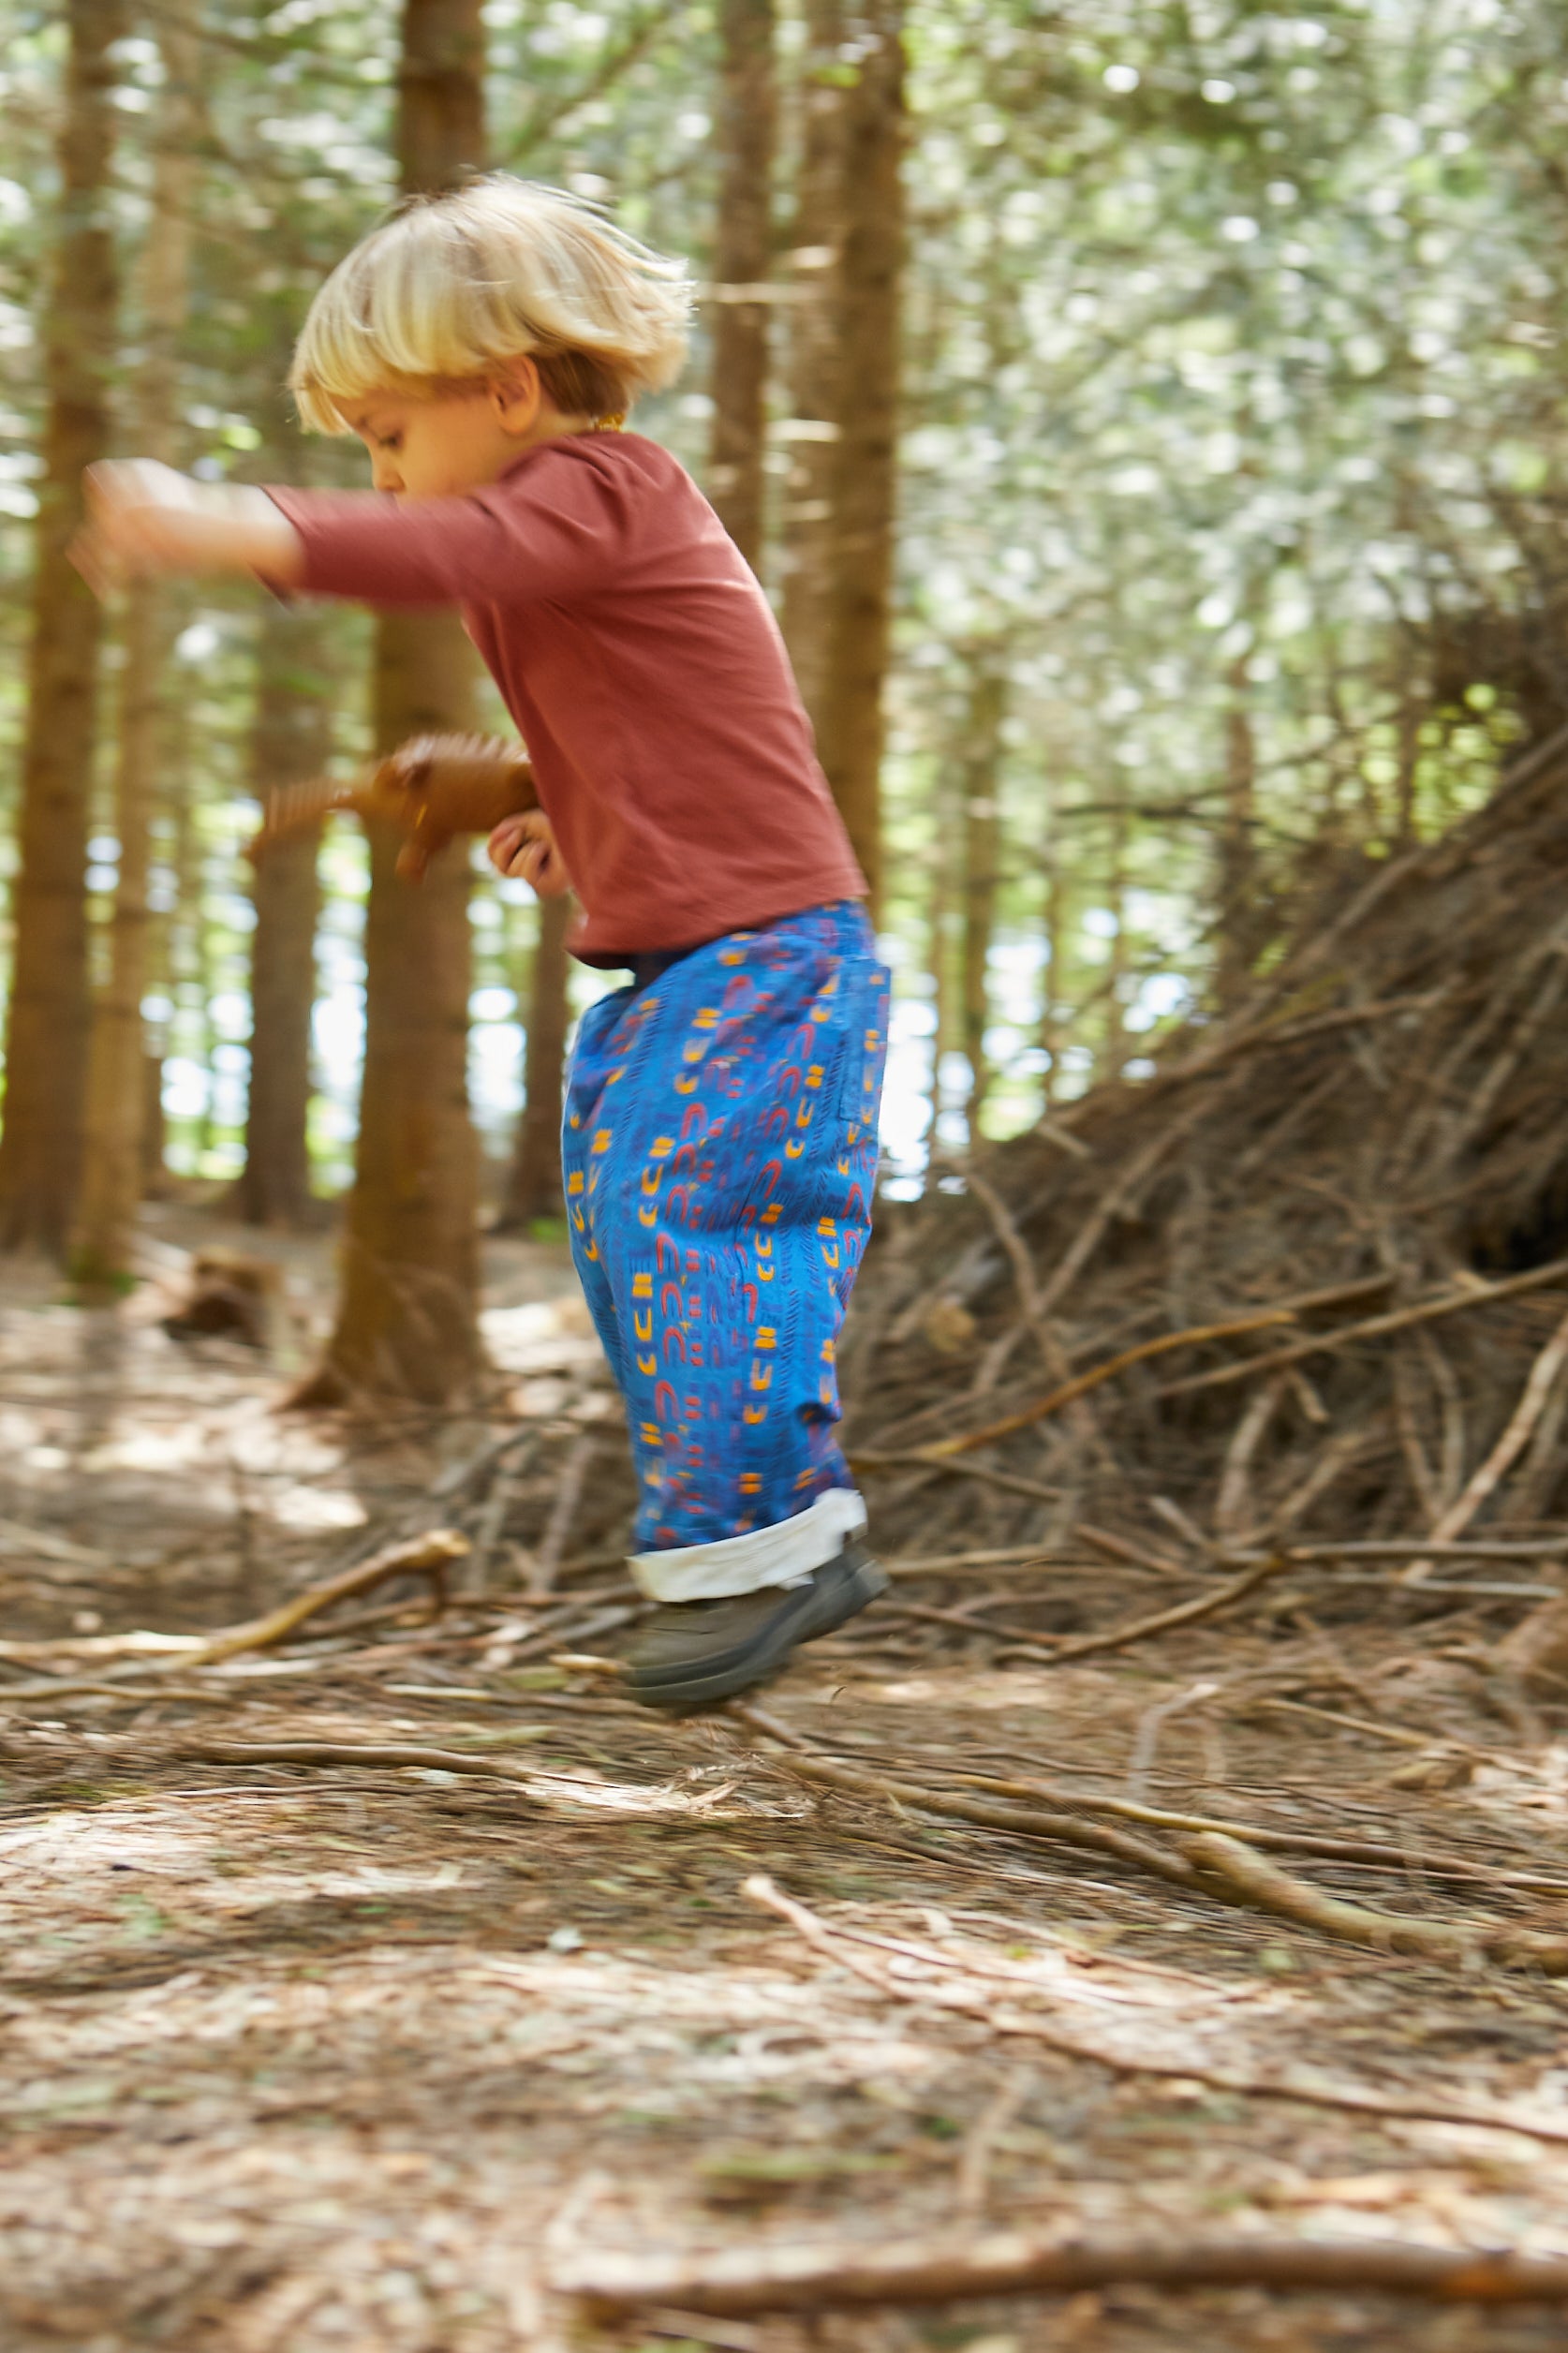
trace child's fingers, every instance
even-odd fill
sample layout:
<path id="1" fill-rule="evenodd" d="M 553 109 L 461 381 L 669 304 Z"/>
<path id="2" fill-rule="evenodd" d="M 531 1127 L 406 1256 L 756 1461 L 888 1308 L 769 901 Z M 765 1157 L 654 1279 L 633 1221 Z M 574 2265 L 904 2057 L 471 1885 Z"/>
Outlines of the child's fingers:
<path id="1" fill-rule="evenodd" d="M 493 830 L 487 840 L 486 852 L 490 862 L 500 875 L 509 876 L 512 871 L 512 861 L 527 838 L 526 830 L 516 816 L 504 821 Z"/>
<path id="2" fill-rule="evenodd" d="M 531 837 L 534 832 L 527 820 L 532 812 L 512 814 L 498 822 L 489 835 L 487 846 L 493 859 L 498 860 L 510 855 L 523 841 Z"/>
<path id="3" fill-rule="evenodd" d="M 541 810 L 534 809 L 509 817 L 495 828 L 487 840 L 487 853 L 495 868 L 506 878 L 524 881 L 541 897 L 561 895 L 572 886 L 548 819 Z"/>

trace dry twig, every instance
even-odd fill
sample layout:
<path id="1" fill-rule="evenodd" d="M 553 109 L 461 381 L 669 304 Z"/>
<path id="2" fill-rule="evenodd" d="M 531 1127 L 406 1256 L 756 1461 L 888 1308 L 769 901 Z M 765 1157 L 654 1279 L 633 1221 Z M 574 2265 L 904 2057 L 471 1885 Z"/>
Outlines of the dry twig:
<path id="1" fill-rule="evenodd" d="M 813 1913 L 761 1873 L 746 1880 L 741 1890 L 748 1900 L 786 1920 L 815 1950 L 870 1983 L 884 1996 L 909 2004 L 948 2008 L 977 2018 L 998 2034 L 1030 2037 L 1067 2056 L 1099 2064 L 1116 2073 L 1195 2081 L 1227 2094 L 1277 2099 L 1403 2122 L 1428 2122 L 1519 2133 L 1548 2142 L 1568 2144 L 1568 2126 L 1516 2115 L 1506 2109 L 1433 2103 L 1309 2077 L 1299 2079 L 1260 2078 L 1206 2065 L 1189 2051 L 1176 2058 L 1133 2054 L 1086 2040 L 1030 2012 L 1002 2010 L 981 1996 L 922 1980 L 902 1982 L 844 1945 L 888 1943 L 853 1929 L 830 1929 Z M 968 1965 L 945 1954 L 899 1942 L 895 1949 L 956 1976 Z M 1017 1982 L 1023 1973 L 990 1968 L 979 1973 Z"/>
<path id="2" fill-rule="evenodd" d="M 1008 2232 L 934 2252 L 928 2242 L 847 2247 L 844 2243 L 736 2248 L 700 2256 L 594 2254 L 557 2260 L 550 2281 L 555 2290 L 613 2312 L 657 2304 L 694 2313 L 732 2316 L 871 2306 L 925 2306 L 961 2300 L 1025 2294 L 1057 2296 L 1133 2283 L 1171 2289 L 1250 2286 L 1280 2289 L 1382 2291 L 1428 2301 L 1494 2304 L 1568 2301 L 1568 2259 L 1374 2241 L 1317 2242 L 1239 2235 L 1226 2239 L 1067 2241 Z"/>
<path id="3" fill-rule="evenodd" d="M 1517 1927 L 1415 1919 L 1371 1910 L 1331 1896 L 1293 1877 L 1252 1847 L 1218 1832 L 1204 1832 L 1183 1839 L 1181 1850 L 1206 1872 L 1212 1872 L 1252 1906 L 1337 1939 L 1382 1950 L 1460 1962 L 1484 1958 L 1508 1967 L 1527 1967 L 1550 1976 L 1568 1976 L 1568 1937 L 1552 1937 Z"/>

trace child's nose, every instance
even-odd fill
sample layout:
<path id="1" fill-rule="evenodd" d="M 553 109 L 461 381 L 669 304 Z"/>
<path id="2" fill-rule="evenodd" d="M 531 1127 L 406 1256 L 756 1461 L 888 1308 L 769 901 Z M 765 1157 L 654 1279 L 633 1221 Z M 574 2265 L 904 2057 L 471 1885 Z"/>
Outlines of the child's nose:
<path id="1" fill-rule="evenodd" d="M 378 455 L 373 459 L 373 487 L 377 492 L 400 493 L 404 487 L 399 468 L 391 458 Z"/>

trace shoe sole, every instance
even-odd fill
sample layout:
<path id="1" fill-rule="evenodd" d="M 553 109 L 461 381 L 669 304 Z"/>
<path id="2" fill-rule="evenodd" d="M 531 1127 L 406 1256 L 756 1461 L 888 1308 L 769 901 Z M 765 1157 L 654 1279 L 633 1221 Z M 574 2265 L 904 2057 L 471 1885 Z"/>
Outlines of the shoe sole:
<path id="1" fill-rule="evenodd" d="M 766 1640 L 762 1638 L 730 1660 L 717 1671 L 706 1674 L 685 1674 L 665 1680 L 628 1678 L 627 1694 L 642 1704 L 661 1712 L 686 1714 L 702 1711 L 766 1681 L 783 1670 L 799 1646 L 836 1630 L 885 1591 L 889 1580 L 877 1562 L 864 1557 L 847 1567 L 829 1563 L 838 1574 L 812 1584 L 810 1606 L 798 1620 L 784 1620 Z"/>

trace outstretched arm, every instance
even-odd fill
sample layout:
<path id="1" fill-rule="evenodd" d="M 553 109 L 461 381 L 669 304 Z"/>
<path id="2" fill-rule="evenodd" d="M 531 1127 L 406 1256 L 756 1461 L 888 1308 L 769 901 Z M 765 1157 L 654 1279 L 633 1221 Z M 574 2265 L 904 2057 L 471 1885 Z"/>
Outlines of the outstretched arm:
<path id="1" fill-rule="evenodd" d="M 258 488 L 201 483 L 155 461 L 133 460 L 95 465 L 85 478 L 88 521 L 71 550 L 79 570 L 99 594 L 125 580 L 162 573 L 254 573 L 284 587 L 298 585 L 304 577 L 305 553 L 303 537 L 264 491 Z"/>

